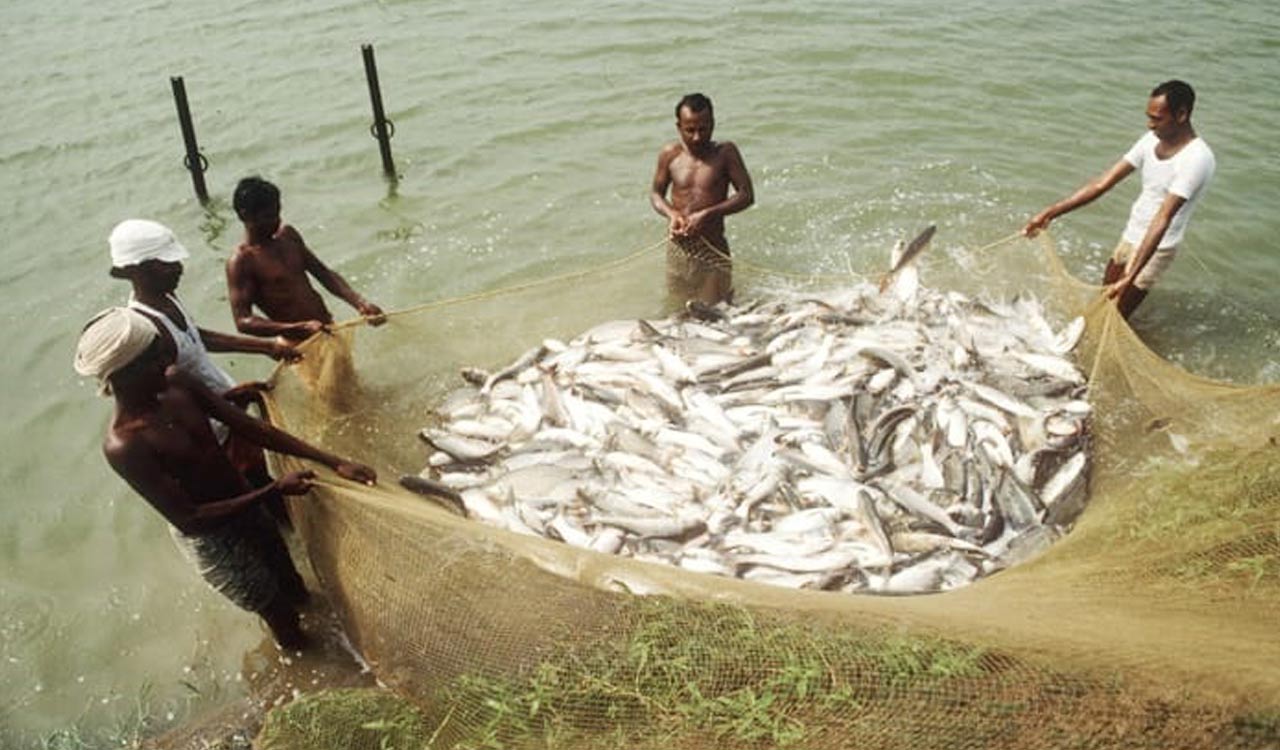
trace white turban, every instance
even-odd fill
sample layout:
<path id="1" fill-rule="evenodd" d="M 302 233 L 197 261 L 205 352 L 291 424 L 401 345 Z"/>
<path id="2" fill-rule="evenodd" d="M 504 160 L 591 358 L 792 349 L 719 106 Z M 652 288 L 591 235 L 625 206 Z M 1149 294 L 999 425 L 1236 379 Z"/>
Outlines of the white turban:
<path id="1" fill-rule="evenodd" d="M 159 334 L 153 322 L 144 315 L 130 308 L 112 307 L 99 313 L 85 327 L 78 342 L 74 365 L 76 372 L 83 376 L 90 376 L 99 379 L 101 395 L 110 395 L 109 377 L 133 361 L 150 347 Z"/>
<path id="2" fill-rule="evenodd" d="M 163 225 L 153 221 L 141 219 L 128 219 L 117 224 L 108 238 L 112 263 L 117 269 L 138 264 L 148 260 L 157 260 L 175 262 L 188 258 L 189 254 L 185 247 L 179 243 L 172 231 Z"/>

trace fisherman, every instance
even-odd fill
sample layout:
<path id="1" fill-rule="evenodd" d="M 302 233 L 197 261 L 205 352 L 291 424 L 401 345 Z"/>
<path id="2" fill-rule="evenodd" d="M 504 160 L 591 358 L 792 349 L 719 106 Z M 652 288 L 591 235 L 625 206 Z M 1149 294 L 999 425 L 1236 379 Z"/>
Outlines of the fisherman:
<path id="1" fill-rule="evenodd" d="M 1119 312 L 1127 319 L 1174 260 L 1191 216 L 1215 170 L 1215 157 L 1207 144 L 1196 133 L 1190 121 L 1196 95 L 1190 85 L 1177 79 L 1158 84 L 1151 92 L 1146 111 L 1148 131 L 1110 169 L 1063 200 L 1052 204 L 1030 219 L 1022 233 L 1033 238 L 1055 218 L 1097 199 L 1139 167 L 1142 172 L 1142 191 L 1131 207 L 1128 223 L 1106 267 L 1103 282 L 1107 296 L 1118 301 Z"/>
<path id="2" fill-rule="evenodd" d="M 132 290 L 128 306 L 154 316 L 164 327 L 161 334 L 171 337 L 178 351 L 177 364 L 217 393 L 235 386 L 235 380 L 208 357 L 209 351 L 263 354 L 277 361 L 294 362 L 303 356 L 291 344 L 222 333 L 198 327 L 193 318 L 177 297 L 176 290 L 184 269 L 182 261 L 189 257 L 189 253 L 168 227 L 150 220 L 130 219 L 118 223 L 108 238 L 112 267 L 108 275 L 131 282 Z"/>
<path id="3" fill-rule="evenodd" d="M 368 301 L 353 289 L 342 276 L 328 268 L 311 250 L 295 228 L 281 221 L 280 192 L 275 185 L 254 175 L 241 180 L 234 191 L 233 205 L 245 228 L 245 237 L 227 263 L 226 272 L 231 309 L 237 329 L 243 333 L 262 337 L 278 336 L 290 341 L 300 341 L 328 328 L 334 319 L 323 300 L 308 281 L 308 274 L 315 278 L 323 287 L 349 304 L 372 325 L 381 325 L 386 319 L 380 307 Z M 253 314 L 255 305 L 264 315 Z"/>
<path id="4" fill-rule="evenodd" d="M 116 408 L 104 441 L 104 453 L 113 470 L 170 522 L 174 539 L 210 585 L 242 608 L 261 615 L 279 646 L 296 651 L 308 643 L 299 623 L 298 606 L 308 598 L 307 591 L 273 522 L 264 511 L 263 502 L 274 495 L 302 495 L 310 489 L 313 471 L 292 472 L 263 487 L 252 488 L 248 480 L 236 470 L 219 447 L 210 426 L 210 417 L 228 426 L 232 432 L 266 448 L 323 463 L 345 478 L 371 484 L 377 479 L 373 469 L 329 454 L 250 416 L 205 387 L 198 379 L 172 365 L 176 356 L 171 341 L 161 336 L 153 320 L 135 309 L 115 307 L 98 314 L 84 329 L 78 344 L 74 367 L 79 374 L 99 379 L 103 394 L 114 396 Z"/>
<path id="5" fill-rule="evenodd" d="M 119 223 L 108 237 L 112 267 L 109 273 L 112 277 L 129 281 L 133 289 L 127 306 L 143 313 L 159 324 L 160 335 L 168 339 L 176 352 L 175 365 L 214 392 L 243 406 L 256 396 L 261 384 L 249 383 L 239 387 L 232 376 L 212 361 L 209 351 L 264 354 L 278 361 L 296 362 L 302 354 L 289 343 L 222 333 L 201 328 L 180 301 L 176 291 L 188 252 L 168 227 L 150 220 L 129 219 Z M 260 447 L 235 438 L 223 423 L 215 421 L 211 424 L 218 442 L 224 445 L 234 465 L 257 486 L 271 482 Z M 282 504 L 272 503 L 271 512 L 283 523 L 289 523 Z"/>
<path id="6" fill-rule="evenodd" d="M 744 210 L 754 203 L 752 182 L 739 150 L 733 142 L 712 141 L 714 119 L 712 101 L 698 92 L 682 97 L 675 107 L 676 123 L 679 139 L 666 145 L 659 153 L 650 196 L 651 206 L 669 221 L 668 265 L 667 274 L 669 290 L 673 296 L 713 304 L 731 298 L 732 286 L 729 246 L 724 236 L 724 217 Z"/>

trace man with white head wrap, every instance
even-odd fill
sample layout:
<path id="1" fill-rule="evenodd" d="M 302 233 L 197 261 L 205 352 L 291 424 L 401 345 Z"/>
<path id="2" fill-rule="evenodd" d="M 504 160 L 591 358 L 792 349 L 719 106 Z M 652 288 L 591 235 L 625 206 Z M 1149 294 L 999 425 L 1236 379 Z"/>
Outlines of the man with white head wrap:
<path id="1" fill-rule="evenodd" d="M 115 411 L 104 441 L 104 453 L 111 467 L 168 520 L 185 555 L 196 564 L 205 580 L 238 605 L 262 616 L 280 646 L 297 650 L 308 642 L 300 627 L 297 607 L 308 595 L 276 527 L 263 510 L 263 502 L 275 495 L 301 495 L 309 489 L 313 471 L 294 472 L 256 488 L 235 468 L 216 441 L 208 419 L 215 418 L 236 434 L 262 447 L 324 464 L 346 479 L 372 484 L 377 478 L 373 469 L 332 455 L 252 417 L 208 389 L 195 378 L 173 367 L 173 347 L 147 316 L 128 308 L 111 308 L 92 319 L 80 336 L 74 364 L 79 374 L 95 377 L 115 400 Z"/>
<path id="2" fill-rule="evenodd" d="M 235 380 L 210 360 L 208 351 L 263 354 L 277 360 L 296 361 L 302 355 L 290 345 L 258 338 L 227 334 L 200 328 L 176 296 L 176 289 L 183 271 L 182 261 L 190 255 L 170 229 L 156 222 L 143 219 L 128 219 L 116 225 L 108 239 L 112 264 L 111 277 L 129 280 L 133 288 L 128 305 L 152 316 L 163 326 L 162 333 L 172 338 L 177 348 L 177 365 L 202 381 L 209 388 L 220 393 L 234 387 Z"/>
<path id="3" fill-rule="evenodd" d="M 110 388 L 110 377 L 130 363 L 150 347 L 159 335 L 154 323 L 144 316 L 121 308 L 108 308 L 93 318 L 84 328 L 74 361 L 74 369 L 81 375 L 98 378 L 101 395 L 112 395 Z"/>
<path id="4" fill-rule="evenodd" d="M 132 290 L 128 305 L 152 318 L 158 325 L 161 335 L 171 340 L 176 350 L 176 366 L 201 381 L 206 387 L 243 406 L 256 397 L 260 382 L 237 387 L 235 379 L 211 360 L 209 351 L 263 354 L 277 360 L 295 361 L 302 356 L 293 346 L 284 343 L 218 332 L 199 327 L 177 296 L 176 290 L 184 269 L 182 262 L 190 255 L 169 228 L 154 221 L 143 219 L 128 219 L 116 225 L 108 237 L 112 265 L 110 276 L 130 281 Z M 212 425 L 219 443 L 224 445 L 236 466 L 257 485 L 271 482 L 261 452 L 256 447 L 229 439 L 229 429 L 216 420 Z M 272 503 L 269 509 L 282 524 L 289 525 L 281 504 Z"/>

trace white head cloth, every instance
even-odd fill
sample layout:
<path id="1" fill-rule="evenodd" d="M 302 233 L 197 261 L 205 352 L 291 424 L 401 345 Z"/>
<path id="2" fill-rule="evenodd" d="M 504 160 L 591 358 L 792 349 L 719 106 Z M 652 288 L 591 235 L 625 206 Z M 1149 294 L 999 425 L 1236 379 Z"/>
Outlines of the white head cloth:
<path id="1" fill-rule="evenodd" d="M 80 336 L 75 357 L 74 368 L 79 375 L 95 377 L 99 380 L 101 395 L 110 395 L 109 377 L 130 363 L 149 347 L 159 334 L 153 322 L 144 315 L 130 308 L 113 307 L 101 312 L 88 323 Z"/>
<path id="2" fill-rule="evenodd" d="M 143 219 L 129 219 L 119 223 L 112 231 L 108 239 L 113 267 L 122 268 L 138 264 L 148 260 L 158 260 L 172 262 L 180 261 L 189 257 L 189 253 L 170 229 L 156 222 Z"/>

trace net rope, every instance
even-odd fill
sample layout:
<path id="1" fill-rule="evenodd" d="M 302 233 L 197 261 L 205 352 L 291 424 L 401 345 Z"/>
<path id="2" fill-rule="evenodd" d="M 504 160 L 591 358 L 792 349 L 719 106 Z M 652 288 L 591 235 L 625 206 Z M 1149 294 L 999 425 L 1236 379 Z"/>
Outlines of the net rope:
<path id="1" fill-rule="evenodd" d="M 307 342 L 302 364 L 278 370 L 268 404 L 272 421 L 302 436 L 377 467 L 379 486 L 358 487 L 321 470 L 315 491 L 290 507 L 313 567 L 352 641 L 390 692 L 373 701 L 343 693 L 305 699 L 272 712 L 258 741 L 261 748 L 416 747 L 455 748 L 864 748 L 1266 748 L 1280 742 L 1280 387 L 1224 384 L 1187 373 L 1149 350 L 1094 286 L 1069 275 L 1046 232 L 1032 243 L 1011 235 L 969 253 L 1001 273 L 983 276 L 938 255 L 921 258 L 929 285 L 973 294 L 1034 293 L 1064 322 L 1078 313 L 1087 321 L 1077 360 L 1089 376 L 1094 457 L 1088 505 L 1073 531 L 1036 558 L 959 590 L 927 596 L 883 597 L 786 590 L 608 556 L 480 525 L 395 486 L 394 477 L 421 470 L 427 455 L 414 436 L 465 365 L 498 366 L 546 337 L 569 337 L 603 320 L 662 315 L 653 293 L 662 280 L 662 241 L 590 270 L 394 311 L 385 327 L 367 331 L 353 320 Z M 768 288 L 780 277 L 818 287 L 850 283 L 849 275 L 801 275 L 765 268 L 735 255 L 731 265 L 740 297 Z M 276 471 L 302 467 L 294 459 L 272 456 Z"/>

